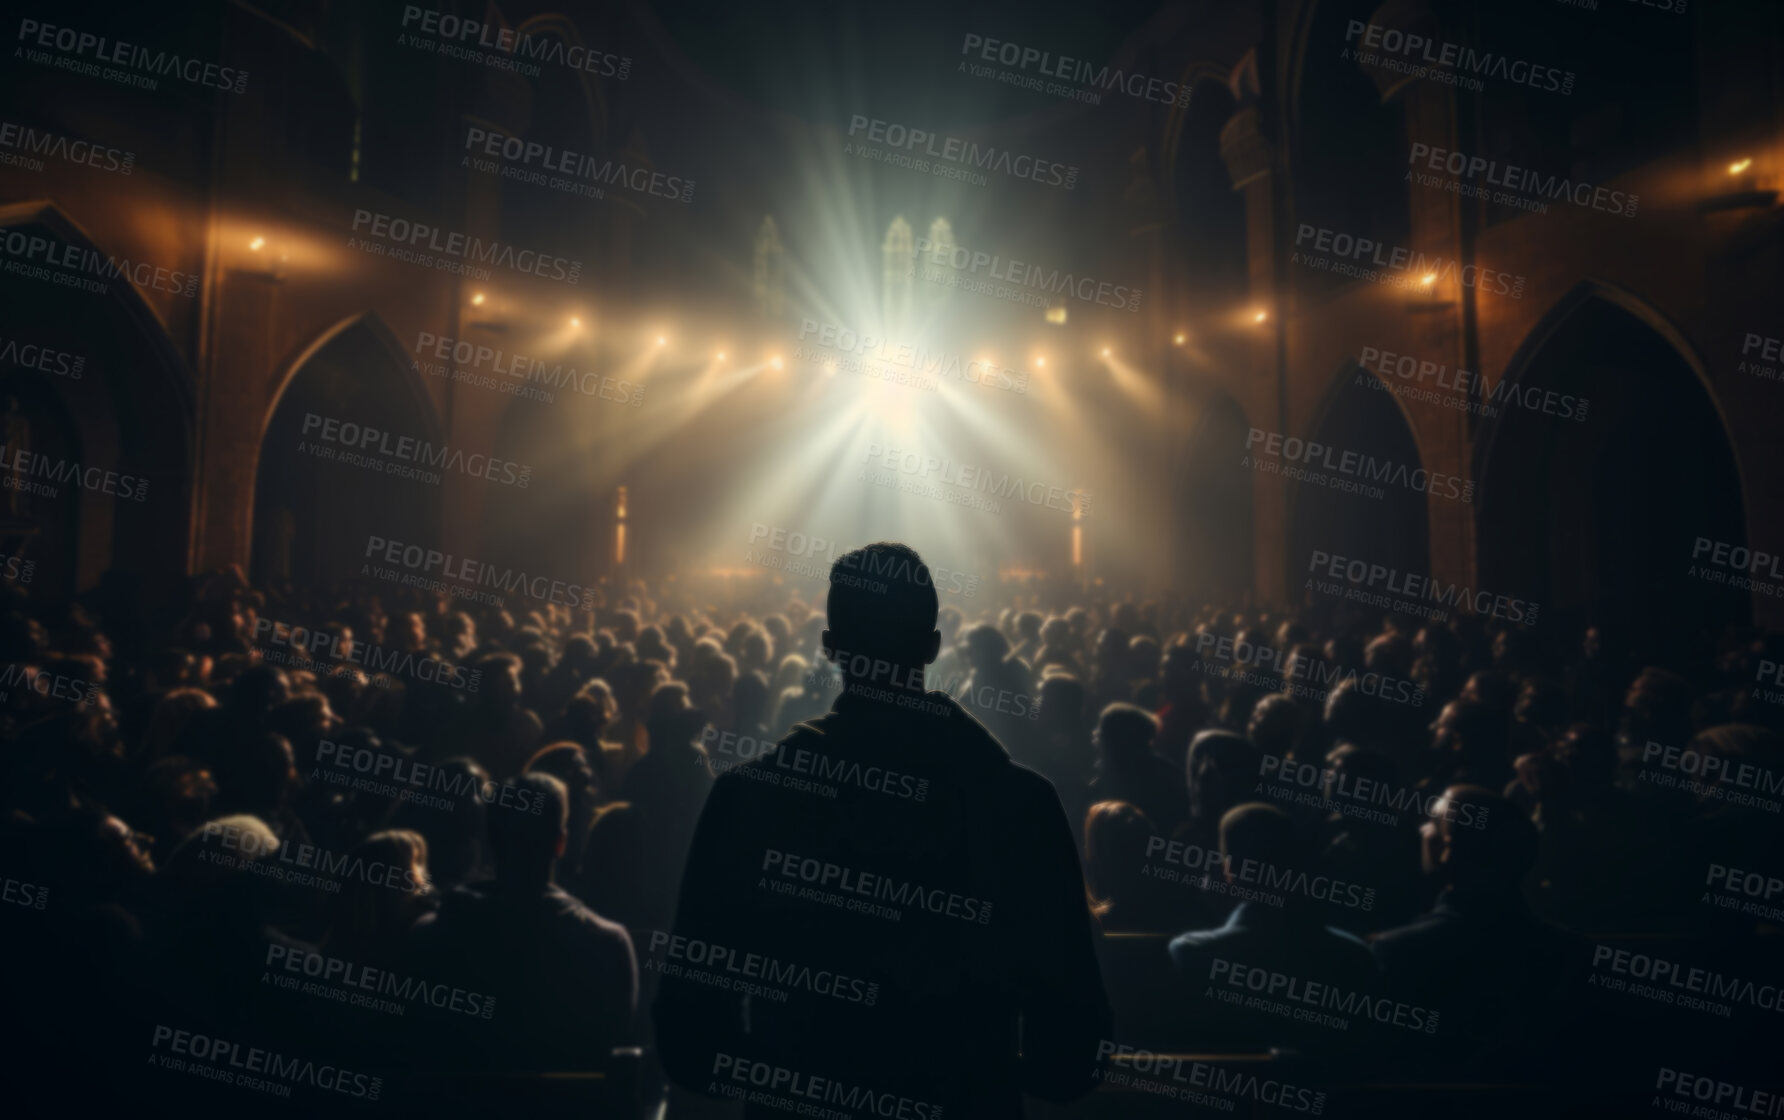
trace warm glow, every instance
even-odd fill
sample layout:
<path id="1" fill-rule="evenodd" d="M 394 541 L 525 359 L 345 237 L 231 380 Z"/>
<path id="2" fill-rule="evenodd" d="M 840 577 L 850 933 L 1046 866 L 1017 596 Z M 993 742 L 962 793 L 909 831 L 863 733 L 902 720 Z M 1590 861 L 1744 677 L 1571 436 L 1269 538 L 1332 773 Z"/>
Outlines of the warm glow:
<path id="1" fill-rule="evenodd" d="M 1063 305 L 1061 306 L 1047 309 L 1045 316 L 1047 322 L 1051 324 L 1062 325 L 1067 322 L 1067 310 Z"/>
<path id="2" fill-rule="evenodd" d="M 475 306 L 482 306 L 485 301 L 485 295 L 480 292 L 472 294 L 471 303 Z"/>
<path id="3" fill-rule="evenodd" d="M 1103 347 L 1100 354 L 1104 357 L 1109 357 L 1111 354 L 1111 349 L 1107 347 Z"/>
<path id="4" fill-rule="evenodd" d="M 770 367 L 776 370 L 779 370 L 783 368 L 783 362 L 781 357 L 777 355 L 770 359 Z"/>
<path id="5" fill-rule="evenodd" d="M 572 316 L 569 321 L 570 326 L 574 328 L 580 328 L 581 325 L 581 321 L 579 317 Z"/>
<path id="6" fill-rule="evenodd" d="M 1072 530 L 1072 563 L 1074 567 L 1082 567 L 1083 562 L 1082 549 L 1082 525 L 1073 523 Z"/>
<path id="7" fill-rule="evenodd" d="M 1035 365 L 1038 367 L 1045 367 L 1046 363 L 1046 359 L 1043 357 L 1039 357 L 1035 359 Z"/>
<path id="8" fill-rule="evenodd" d="M 1267 311 L 1260 310 L 1255 313 L 1254 322 L 1262 324 L 1267 318 Z"/>
<path id="9" fill-rule="evenodd" d="M 666 345 L 666 337 L 659 335 L 657 338 L 656 342 L 658 346 Z"/>
<path id="10" fill-rule="evenodd" d="M 1187 340 L 1187 334 L 1179 332 L 1174 338 L 1174 344 L 1180 346 L 1185 344 Z"/>
<path id="11" fill-rule="evenodd" d="M 249 248 L 253 251 L 259 251 L 264 248 L 266 242 L 264 237 L 256 236 L 249 244 Z"/>
<path id="12" fill-rule="evenodd" d="M 724 351 L 719 351 L 716 355 L 717 360 L 722 361 L 726 359 L 726 355 Z"/>
<path id="13" fill-rule="evenodd" d="M 1753 162 L 1751 158 L 1744 158 L 1730 165 L 1729 172 L 1732 175 L 1738 175 L 1744 172 L 1750 168 Z"/>
<path id="14" fill-rule="evenodd" d="M 1438 277 L 1437 273 L 1433 272 L 1424 275 L 1421 279 L 1421 283 L 1425 286 L 1430 286 L 1434 284 Z"/>

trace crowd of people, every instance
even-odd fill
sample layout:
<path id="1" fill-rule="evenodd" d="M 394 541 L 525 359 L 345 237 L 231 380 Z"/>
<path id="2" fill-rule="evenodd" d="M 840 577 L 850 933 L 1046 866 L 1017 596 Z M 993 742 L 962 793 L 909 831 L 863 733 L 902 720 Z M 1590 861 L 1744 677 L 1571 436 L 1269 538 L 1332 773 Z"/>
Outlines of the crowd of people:
<path id="1" fill-rule="evenodd" d="M 940 606 L 935 650 L 833 663 L 822 590 L 772 585 L 736 602 L 707 602 L 667 581 L 609 586 L 575 607 L 513 599 L 503 609 L 382 585 L 257 587 L 226 569 L 156 612 L 118 595 L 44 608 L 8 585 L 0 610 L 4 822 L 0 924 L 15 1015 L 43 1025 L 20 1044 L 48 1099 L 305 1101 L 361 1106 L 403 1090 L 438 1112 L 469 1078 L 619 1069 L 629 1047 L 647 1099 L 666 1076 L 697 1091 L 722 1046 L 746 1045 L 795 1013 L 758 994 L 730 1042 L 689 1043 L 719 1011 L 682 997 L 686 968 L 726 969 L 708 933 L 757 904 L 710 878 L 756 828 L 770 854 L 734 878 L 780 869 L 826 828 L 860 829 L 878 810 L 826 786 L 858 780 L 802 765 L 849 727 L 925 738 L 922 703 L 953 728 L 982 726 L 958 747 L 1044 777 L 1051 790 L 992 775 L 935 789 L 899 743 L 873 741 L 881 794 L 894 774 L 935 819 L 887 827 L 910 875 L 936 873 L 937 853 L 1023 846 L 1073 875 L 1072 899 L 1038 916 L 1011 904 L 1026 889 L 989 872 L 987 923 L 1086 922 L 1096 966 L 1052 1008 L 1024 1009 L 1026 1055 L 1098 1053 L 1269 1053 L 1308 1081 L 1544 1084 L 1588 1080 L 1641 1090 L 1663 1066 L 1738 1078 L 1780 1004 L 1765 935 L 1784 922 L 1778 834 L 1784 707 L 1764 679 L 1784 648 L 1758 630 L 1637 632 L 1606 619 L 1550 614 L 1533 627 L 1470 615 L 1415 619 L 1318 598 L 1278 608 L 1023 585 Z M 895 943 L 944 935 L 883 921 L 859 950 L 822 914 L 779 941 L 794 964 L 839 953 L 890 979 L 876 1021 L 917 1029 L 924 977 Z M 934 951 L 999 959 L 1000 985 L 1053 992 L 963 931 Z M 1656 980 L 1655 960 L 1737 981 L 1717 999 Z M 773 781 L 776 811 L 713 791 Z M 930 1023 L 926 1045 L 977 1046 L 963 1025 Z M 891 1056 L 852 1062 L 839 1049 L 824 1060 L 866 1078 Z M 958 826 L 958 846 L 925 853 L 926 835 Z M 882 688 L 906 664 L 925 688 Z"/>

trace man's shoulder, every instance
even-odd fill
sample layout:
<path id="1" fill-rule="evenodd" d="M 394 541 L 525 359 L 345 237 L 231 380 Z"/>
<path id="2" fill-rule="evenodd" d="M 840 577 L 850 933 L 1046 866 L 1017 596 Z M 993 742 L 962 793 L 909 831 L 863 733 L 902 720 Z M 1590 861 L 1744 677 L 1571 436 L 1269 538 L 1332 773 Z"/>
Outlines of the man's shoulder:
<path id="1" fill-rule="evenodd" d="M 548 896 L 556 907 L 555 916 L 559 921 L 578 930 L 579 934 L 592 940 L 611 941 L 630 943 L 630 936 L 625 927 L 601 915 L 573 895 L 559 887 L 553 886 Z"/>

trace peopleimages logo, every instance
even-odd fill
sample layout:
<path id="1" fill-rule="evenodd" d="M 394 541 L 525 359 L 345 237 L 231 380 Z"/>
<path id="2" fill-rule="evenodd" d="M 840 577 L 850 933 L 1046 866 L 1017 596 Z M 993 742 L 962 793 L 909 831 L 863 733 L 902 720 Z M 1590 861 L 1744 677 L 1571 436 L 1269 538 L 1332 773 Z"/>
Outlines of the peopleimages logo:
<path id="1" fill-rule="evenodd" d="M 817 969 L 753 952 L 741 952 L 722 945 L 661 930 L 651 930 L 649 953 L 640 971 L 696 982 L 785 1003 L 793 989 L 850 1003 L 875 1006 L 881 985 L 828 969 Z"/>
<path id="2" fill-rule="evenodd" d="M 0 339 L 0 363 L 66 377 L 72 380 L 81 380 L 86 363 L 84 356 L 13 338 Z"/>
<path id="3" fill-rule="evenodd" d="M 1426 171 L 1444 173 L 1456 177 L 1446 181 L 1416 170 L 1409 170 L 1403 180 L 1423 186 L 1439 186 L 1466 197 L 1486 198 L 1497 203 L 1546 213 L 1548 201 L 1560 201 L 1614 215 L 1634 218 L 1640 196 L 1584 182 L 1575 183 L 1566 176 L 1546 175 L 1534 170 L 1415 142 L 1410 147 L 1408 165 L 1416 165 L 1422 160 Z M 1484 186 L 1464 186 L 1461 180 L 1484 177 Z"/>
<path id="4" fill-rule="evenodd" d="M 637 407 L 643 403 L 644 387 L 558 363 L 507 353 L 502 349 L 419 331 L 412 351 L 438 361 L 412 360 L 412 368 L 432 376 L 444 376 L 519 397 L 551 403 L 556 395 L 538 386 L 548 386 L 554 389 L 567 387 L 583 395 Z M 495 377 L 487 377 L 474 372 L 487 363 Z"/>
<path id="5" fill-rule="evenodd" d="M 1662 1066 L 1655 1085 L 1656 1090 L 1670 1090 L 1673 1096 L 1701 1104 L 1733 1109 L 1752 1116 L 1776 1117 L 1784 1113 L 1784 1097 L 1774 1092 L 1752 1089 L 1708 1076 L 1701 1076 Z M 1684 1106 L 1667 1100 L 1666 1105 L 1668 1111 L 1684 1112 Z M 1696 1116 L 1704 1113 L 1695 1111 L 1690 1114 Z"/>
<path id="6" fill-rule="evenodd" d="M 1779 811 L 1781 802 L 1758 795 L 1784 796 L 1784 774 L 1734 759 L 1650 741 L 1646 742 L 1642 754 L 1643 769 L 1637 780 L 1735 804 L 1749 805 L 1773 812 Z M 1761 672 L 1777 673 L 1778 665 L 1761 661 Z M 1653 773 L 1653 766 L 1666 773 Z"/>
<path id="7" fill-rule="evenodd" d="M 10 230 L 0 240 L 0 249 L 9 259 L 4 270 L 31 279 L 37 279 L 102 295 L 110 289 L 105 281 L 122 279 L 140 288 L 196 299 L 199 276 L 123 258 L 115 258 L 88 247 L 61 242 L 39 235 Z"/>
<path id="8" fill-rule="evenodd" d="M 1099 1041 L 1098 1058 L 1106 1064 L 1097 1077 L 1103 1083 L 1204 1106 L 1217 1111 L 1232 1112 L 1235 1097 L 1318 1116 L 1322 1114 L 1327 1095 L 1267 1077 L 1260 1077 L 1244 1069 L 1216 1066 L 1185 1055 L 1163 1054 L 1106 1039 Z"/>
<path id="9" fill-rule="evenodd" d="M 471 125 L 467 127 L 463 150 L 485 158 L 476 160 L 467 154 L 460 165 L 487 172 L 498 172 L 505 178 L 602 199 L 605 193 L 589 183 L 607 187 L 620 186 L 635 193 L 685 203 L 692 203 L 695 181 L 610 159 L 591 156 Z M 540 170 L 528 173 L 519 168 L 536 166 Z M 569 178 L 552 178 L 548 172 Z"/>
<path id="10" fill-rule="evenodd" d="M 1080 170 L 1076 167 L 954 137 L 940 136 L 929 131 L 854 113 L 850 120 L 848 135 L 853 138 L 863 134 L 866 141 L 887 146 L 879 149 L 845 143 L 844 154 L 910 167 L 924 173 L 982 186 L 990 181 L 978 171 L 989 170 L 1015 178 L 1074 190 Z"/>
<path id="11" fill-rule="evenodd" d="M 976 494 L 983 491 L 996 497 L 1013 498 L 1027 504 L 1089 518 L 1092 495 L 1088 490 L 1063 488 L 1038 481 L 1029 483 L 1021 477 L 1007 474 L 994 475 L 989 469 L 961 463 L 948 458 L 903 451 L 870 441 L 863 462 L 874 463 L 877 458 L 879 467 L 928 482 L 933 477 L 943 493 Z"/>
<path id="12" fill-rule="evenodd" d="M 1282 688 L 1294 695 L 1322 702 L 1331 689 L 1350 682 L 1364 695 L 1416 707 L 1423 707 L 1426 697 L 1425 691 L 1413 682 L 1372 671 L 1360 673 L 1354 669 L 1347 669 L 1321 658 L 1295 658 L 1291 651 L 1279 647 L 1263 646 L 1204 631 L 1197 636 L 1198 670 L 1275 689 Z M 1211 653 L 1212 659 L 1257 668 L 1257 673 L 1239 670 L 1221 672 L 1219 666 L 1207 667 L 1202 664 Z M 1287 682 L 1271 679 L 1276 675 L 1287 676 Z M 1313 681 L 1312 686 L 1296 683 L 1303 679 Z"/>
<path id="13" fill-rule="evenodd" d="M 442 469 L 522 488 L 529 486 L 532 470 L 530 466 L 476 452 L 467 455 L 466 451 L 409 436 L 397 435 L 381 429 L 307 411 L 301 427 L 302 435 L 318 437 L 323 443 L 351 449 L 355 453 L 340 460 L 355 465 L 368 465 L 383 473 L 420 478 L 438 484 L 441 476 L 416 469 L 412 464 Z M 378 458 L 370 459 L 358 452 L 372 451 Z M 313 450 L 329 451 L 333 449 L 311 446 Z M 299 452 L 306 450 L 305 442 L 300 441 Z"/>
<path id="14" fill-rule="evenodd" d="M 865 1114 L 909 1120 L 942 1120 L 942 1107 L 926 1102 L 800 1072 L 772 1063 L 716 1052 L 712 1072 L 713 1077 L 725 1076 L 735 1085 L 717 1081 L 714 1088 L 726 1098 L 808 1116 L 850 1116 Z M 805 1102 L 815 1102 L 845 1110 L 840 1112 Z"/>
<path id="15" fill-rule="evenodd" d="M 1452 78 L 1462 71 L 1471 76 L 1506 80 L 1535 89 L 1572 95 L 1575 78 L 1574 73 L 1487 51 L 1480 51 L 1451 42 L 1431 39 L 1422 35 L 1353 19 L 1347 21 L 1345 40 L 1390 55 L 1400 56 L 1394 69 L 1398 72 L 1411 72 L 1417 77 Z M 1405 61 L 1411 59 L 1433 70 L 1405 71 Z M 1374 65 L 1378 60 L 1376 55 L 1357 56 L 1364 65 Z"/>
<path id="16" fill-rule="evenodd" d="M 1742 359 L 1737 368 L 1738 372 L 1749 373 L 1767 380 L 1784 380 L 1784 371 L 1779 366 L 1784 363 L 1784 339 L 1752 332 L 1745 332 L 1741 349 Z M 1754 351 L 1758 351 L 1757 360 Z"/>
<path id="17" fill-rule="evenodd" d="M 376 780 L 388 779 L 390 783 L 446 795 L 429 803 L 436 807 L 448 808 L 467 795 L 483 805 L 538 815 L 542 813 L 544 799 L 535 792 L 509 783 L 492 780 L 479 781 L 470 773 L 460 770 L 449 771 L 437 765 L 412 760 L 390 751 L 381 752 L 320 739 L 317 751 L 317 766 L 327 765 Z M 421 800 L 418 796 L 404 795 L 401 800 Z"/>
<path id="18" fill-rule="evenodd" d="M 1321 572 L 1333 579 L 1342 579 L 1356 588 L 1380 589 L 1386 594 L 1379 596 L 1346 596 L 1385 608 L 1415 614 L 1425 609 L 1421 604 L 1390 598 L 1401 596 L 1448 608 L 1461 606 L 1478 615 L 1522 624 L 1534 624 L 1541 605 L 1503 595 L 1440 582 L 1427 575 L 1401 572 L 1394 568 L 1315 550 L 1310 557 L 1309 573 Z M 1319 585 L 1324 592 L 1331 585 Z"/>
<path id="19" fill-rule="evenodd" d="M 1498 408 L 1510 404 L 1530 411 L 1583 422 L 1588 414 L 1589 401 L 1532 385 L 1520 386 L 1504 376 L 1496 383 L 1490 383 L 1485 376 L 1459 368 L 1452 371 L 1448 365 L 1371 347 L 1363 347 L 1358 363 L 1364 370 L 1381 376 L 1358 379 L 1378 388 L 1385 388 L 1409 399 L 1433 399 L 1433 395 L 1420 393 L 1407 383 L 1416 381 L 1421 389 L 1430 378 L 1434 387 L 1460 393 L 1468 409 L 1489 417 L 1498 416 Z M 1385 385 L 1381 378 L 1398 378 L 1402 385 Z M 1483 397 L 1483 403 L 1477 407 L 1471 399 L 1476 393 Z M 1438 397 L 1440 403 L 1451 403 Z"/>
<path id="20" fill-rule="evenodd" d="M 1688 574 L 1736 589 L 1754 591 L 1775 597 L 1784 593 L 1784 573 L 1779 570 L 1779 557 L 1764 551 L 1701 537 L 1694 540 L 1691 565 Z"/>
<path id="21" fill-rule="evenodd" d="M 1784 989 L 1773 983 L 1761 984 L 1695 966 L 1687 966 L 1665 958 L 1600 943 L 1594 946 L 1592 985 L 1725 1017 L 1732 1016 L 1732 1005 L 1737 1003 L 1768 1011 L 1784 1011 Z"/>
<path id="22" fill-rule="evenodd" d="M 128 176 L 132 174 L 136 157 L 133 152 L 95 144 L 84 140 L 73 140 L 55 133 L 41 131 L 9 121 L 0 122 L 0 147 L 26 154 L 16 157 L 8 154 L 3 157 L 3 162 L 26 167 L 31 170 L 42 171 L 45 165 L 41 160 L 28 158 L 34 156 L 54 158 Z"/>
<path id="23" fill-rule="evenodd" d="M 153 1028 L 151 1062 L 164 1069 L 187 1073 L 287 1097 L 295 1084 L 367 1100 L 377 1100 L 382 1088 L 382 1079 L 329 1064 L 294 1058 L 257 1047 L 244 1047 L 237 1042 L 158 1024 Z M 272 1085 L 251 1075 L 264 1075 L 290 1084 Z M 186 1058 L 204 1065 L 187 1065 Z"/>
<path id="24" fill-rule="evenodd" d="M 934 389 L 943 381 L 963 382 L 983 387 L 1025 393 L 1029 379 L 1026 371 L 1002 367 L 981 359 L 962 360 L 959 355 L 932 351 L 906 343 L 902 344 L 833 324 L 804 318 L 798 336 L 801 344 L 816 338 L 817 349 L 841 354 L 846 358 L 859 358 L 863 361 L 845 369 L 874 377 L 873 361 L 931 379 L 917 382 L 920 387 Z M 812 360 L 817 359 L 817 351 L 802 355 L 797 348 L 794 356 Z"/>
<path id="25" fill-rule="evenodd" d="M 58 68 L 152 90 L 158 88 L 158 82 L 144 74 L 178 78 L 190 84 L 237 93 L 245 92 L 249 72 L 163 51 L 157 51 L 66 27 L 61 27 L 26 18 L 21 20 L 18 41 L 43 50 L 24 50 L 28 61 L 52 65 Z M 62 52 L 63 58 L 43 53 L 50 50 Z M 95 63 L 76 62 L 75 59 L 91 57 Z M 140 72 L 133 74 L 109 67 L 120 67 Z M 94 63 L 110 64 L 104 68 Z"/>
<path id="26" fill-rule="evenodd" d="M 1229 863 L 1218 850 L 1153 834 L 1148 840 L 1143 874 L 1165 881 L 1185 880 L 1188 885 L 1198 886 L 1238 898 L 1260 901 L 1282 908 L 1288 893 L 1348 909 L 1372 911 L 1376 889 L 1326 875 L 1272 865 L 1267 862 L 1248 858 L 1230 861 L 1233 884 L 1223 881 Z M 1187 876 L 1173 867 L 1153 868 L 1159 862 L 1178 865 L 1187 869 Z"/>
<path id="27" fill-rule="evenodd" d="M 80 488 L 122 499 L 147 502 L 149 481 L 133 475 L 95 467 L 84 467 L 77 461 L 61 460 L 7 444 L 0 445 L 0 488 L 52 498 L 59 494 L 55 484 L 71 483 Z"/>
<path id="28" fill-rule="evenodd" d="M 398 45 L 418 46 L 446 57 L 460 57 L 497 68 L 536 76 L 543 71 L 535 62 L 545 62 L 601 77 L 628 80 L 633 59 L 568 41 L 556 34 L 534 36 L 477 20 L 414 5 L 404 5 L 401 25 L 406 35 L 399 36 Z M 433 37 L 432 41 L 421 39 L 417 32 Z M 478 50 L 465 46 L 472 43 Z"/>
<path id="29" fill-rule="evenodd" d="M 1526 277 L 1471 264 L 1463 265 L 1451 258 L 1432 256 L 1401 246 L 1389 246 L 1370 238 L 1304 223 L 1298 225 L 1291 262 L 1331 273 L 1404 288 L 1428 291 L 1459 280 L 1463 287 L 1521 300 L 1526 286 Z M 1311 256 L 1305 250 L 1309 248 L 1323 256 Z"/>
<path id="30" fill-rule="evenodd" d="M 1299 465 L 1299 471 L 1284 472 L 1287 477 L 1295 477 L 1340 489 L 1359 489 L 1356 485 L 1337 485 L 1311 468 L 1375 482 L 1385 482 L 1441 497 L 1471 503 L 1474 484 L 1446 474 L 1415 468 L 1352 451 L 1345 451 L 1317 442 L 1251 428 L 1246 441 L 1247 456 L 1241 465 L 1250 467 L 1250 453 L 1260 444 L 1259 458 L 1266 454 L 1276 460 Z M 1386 492 L 1377 487 L 1361 487 L 1371 497 L 1379 498 Z"/>
<path id="31" fill-rule="evenodd" d="M 408 545 L 374 535 L 368 537 L 364 557 L 379 556 L 386 563 L 441 576 L 438 580 L 373 569 L 369 564 L 362 568 L 361 574 L 378 578 L 398 577 L 397 582 L 433 590 L 450 590 L 451 583 L 492 587 L 507 593 L 518 593 L 552 604 L 593 609 L 594 591 L 543 576 L 530 577 L 523 571 L 497 568 L 490 564 L 416 545 Z"/>
<path id="32" fill-rule="evenodd" d="M 915 881 L 903 881 L 772 848 L 765 848 L 761 871 L 776 878 L 764 879 L 761 884 L 775 893 L 898 922 L 904 915 L 903 907 L 915 906 L 926 912 L 971 923 L 988 924 L 992 914 L 991 902 L 941 888 L 929 888 Z"/>
<path id="33" fill-rule="evenodd" d="M 1037 73 L 1036 79 L 963 60 L 956 69 L 975 77 L 992 78 L 1017 87 L 1099 105 L 1104 93 L 1119 92 L 1141 100 L 1179 107 L 1187 107 L 1192 89 L 1185 85 L 1105 65 L 1099 68 L 1085 61 L 968 32 L 963 39 L 960 55 L 977 57 L 978 61 Z M 1042 78 L 1060 80 L 1042 82 Z"/>
<path id="34" fill-rule="evenodd" d="M 835 757 L 825 752 L 801 747 L 793 748 L 727 731 L 722 733 L 708 724 L 702 735 L 702 744 L 707 747 L 715 772 L 724 772 L 760 759 L 764 762 L 759 772 L 829 783 L 844 784 L 898 799 L 922 802 L 926 800 L 930 784 L 929 780 L 881 766 L 864 764 L 857 760 Z M 758 771 L 745 771 L 753 777 Z"/>
<path id="35" fill-rule="evenodd" d="M 841 560 L 844 571 L 877 582 L 894 581 L 933 586 L 939 592 L 944 591 L 973 599 L 980 580 L 979 575 L 926 563 L 918 567 L 905 558 L 888 553 L 869 552 L 862 558 L 849 558 L 846 551 L 839 556 L 837 541 L 782 527 L 753 522 L 748 540 L 750 545 L 765 548 L 768 552 L 812 560 L 811 574 L 828 580 L 833 566 Z M 765 553 L 758 562 L 785 571 L 786 565 L 769 563 Z"/>
<path id="36" fill-rule="evenodd" d="M 983 251 L 972 251 L 951 242 L 933 241 L 926 236 L 913 240 L 912 256 L 915 263 L 909 275 L 931 283 L 963 288 L 970 288 L 969 275 L 977 275 L 982 269 L 991 281 L 1001 281 L 1031 291 L 1012 293 L 1024 297 L 1018 301 L 1044 307 L 1047 303 L 1038 293 L 1075 298 L 1082 302 L 1135 312 L 1139 309 L 1141 293 L 1139 289 L 1026 262 Z M 985 293 L 1005 298 L 998 290 L 987 289 Z"/>
<path id="37" fill-rule="evenodd" d="M 1335 809 L 1349 816 L 1390 825 L 1399 824 L 1398 812 L 1414 811 L 1422 819 L 1429 818 L 1438 802 L 1446 804 L 1445 820 L 1461 827 L 1486 828 L 1488 809 L 1446 800 L 1440 796 L 1307 763 L 1298 763 L 1273 755 L 1264 755 L 1260 762 L 1259 779 L 1276 787 L 1268 791 L 1273 797 L 1280 791 L 1291 796 L 1275 798 L 1324 809 Z M 1295 796 L 1294 790 L 1315 792 Z M 1387 811 L 1375 807 L 1385 805 Z"/>
<path id="38" fill-rule="evenodd" d="M 1295 1021 L 1347 1031 L 1351 1023 L 1344 1016 L 1368 1018 L 1374 1022 L 1429 1034 L 1437 1032 L 1439 1012 L 1358 991 L 1347 991 L 1331 984 L 1275 971 L 1270 968 L 1217 957 L 1210 960 L 1209 981 L 1232 990 L 1215 989 L 1216 998 L 1255 1011 L 1281 1015 Z"/>
<path id="39" fill-rule="evenodd" d="M 550 255 L 493 240 L 489 241 L 410 220 L 364 209 L 355 209 L 351 230 L 381 239 L 377 242 L 363 242 L 351 236 L 346 246 L 376 255 L 391 257 L 443 271 L 488 278 L 488 271 L 475 266 L 488 264 L 576 286 L 583 268 L 581 261 Z"/>

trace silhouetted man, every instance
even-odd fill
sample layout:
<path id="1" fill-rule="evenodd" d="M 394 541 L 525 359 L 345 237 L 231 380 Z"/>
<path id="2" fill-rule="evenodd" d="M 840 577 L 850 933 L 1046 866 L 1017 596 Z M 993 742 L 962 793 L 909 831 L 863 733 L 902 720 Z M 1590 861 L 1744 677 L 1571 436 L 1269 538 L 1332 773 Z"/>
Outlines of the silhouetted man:
<path id="1" fill-rule="evenodd" d="M 1254 802 L 1232 808 L 1220 819 L 1221 875 L 1236 894 L 1258 893 L 1264 897 L 1240 901 L 1221 928 L 1180 933 L 1169 945 L 1171 961 L 1186 985 L 1186 1042 L 1223 1048 L 1291 1045 L 1334 1057 L 1361 1044 L 1361 1033 L 1328 1026 L 1324 1020 L 1296 1015 L 1278 1000 L 1254 1000 L 1259 991 L 1274 993 L 1317 984 L 1348 996 L 1371 994 L 1377 985 L 1369 947 L 1358 937 L 1325 924 L 1329 911 L 1293 885 L 1312 881 L 1294 820 L 1278 807 Z M 1272 883 L 1289 884 L 1287 890 L 1270 890 Z"/>
<path id="2" fill-rule="evenodd" d="M 1442 1012 L 1443 1021 L 1420 1065 L 1454 1075 L 1480 1074 L 1538 1079 L 1555 1073 L 1577 1010 L 1570 998 L 1589 971 L 1584 943 L 1559 927 L 1537 920 L 1524 899 L 1523 880 L 1539 854 L 1537 830 L 1509 800 L 1478 786 L 1451 785 L 1433 805 L 1421 831 L 1423 869 L 1443 886 L 1433 909 L 1406 926 L 1378 934 L 1371 945 L 1391 993 Z"/>
<path id="3" fill-rule="evenodd" d="M 630 938 L 624 928 L 599 916 L 553 883 L 553 870 L 567 843 L 568 796 L 560 780 L 547 774 L 529 772 L 498 788 L 487 809 L 487 828 L 496 870 L 495 879 L 453 892 L 437 913 L 421 920 L 414 932 L 418 971 L 496 1000 L 495 1023 L 453 1021 L 441 1030 L 437 1056 L 446 1068 L 484 1067 L 504 1071 L 565 1071 L 601 1067 L 614 1047 L 626 1042 L 637 999 L 638 976 Z"/>
<path id="4" fill-rule="evenodd" d="M 1021 1117 L 1019 1093 L 1066 1101 L 1091 1089 L 1110 1014 L 1096 962 L 1080 867 L 1060 802 L 1045 779 L 1015 764 L 990 733 L 944 693 L 922 691 L 923 670 L 940 648 L 936 593 L 918 555 L 906 546 L 881 542 L 843 557 L 832 567 L 823 650 L 843 671 L 845 685 L 829 714 L 797 727 L 767 756 L 719 777 L 700 820 L 684 876 L 674 934 L 659 947 L 667 969 L 656 1008 L 657 1041 L 668 1075 L 687 1089 L 746 1102 L 745 1117 L 779 1117 L 810 1106 L 859 1117 L 926 1114 L 992 1120 Z"/>

